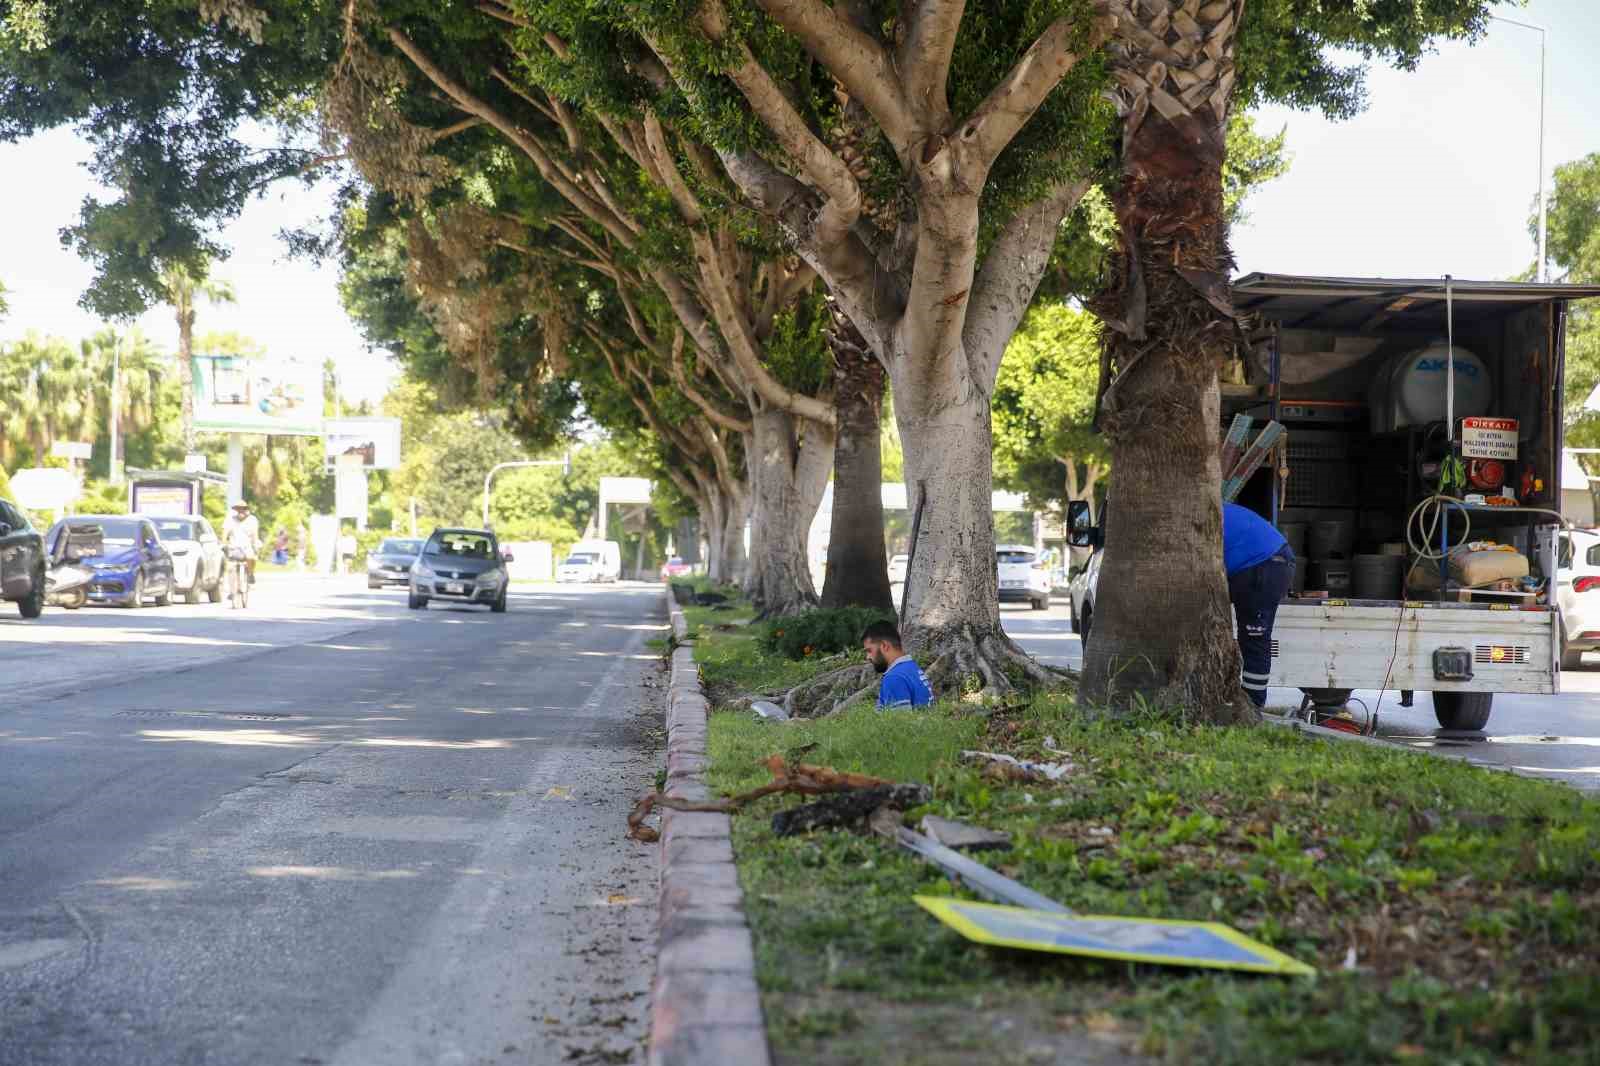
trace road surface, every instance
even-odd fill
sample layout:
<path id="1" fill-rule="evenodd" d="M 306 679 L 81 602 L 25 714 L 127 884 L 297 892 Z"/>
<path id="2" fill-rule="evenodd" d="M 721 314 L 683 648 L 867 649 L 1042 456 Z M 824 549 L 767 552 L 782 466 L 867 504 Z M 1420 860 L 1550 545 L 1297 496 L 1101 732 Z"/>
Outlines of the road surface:
<path id="1" fill-rule="evenodd" d="M 1562 672 L 1562 693 L 1554 697 L 1513 694 L 1498 695 L 1485 733 L 1454 733 L 1439 729 L 1428 693 L 1416 693 L 1414 708 L 1399 708 L 1399 692 L 1378 693 L 1358 691 L 1355 697 L 1378 709 L 1379 735 L 1395 743 L 1416 747 L 1448 750 L 1489 765 L 1511 767 L 1590 791 L 1600 791 L 1600 656 L 1590 655 L 1584 669 Z M 1072 631 L 1066 597 L 1057 595 L 1049 612 L 1034 612 L 1025 605 L 1001 605 L 1002 626 L 1025 650 L 1045 662 L 1076 669 L 1082 664 L 1082 643 Z M 1301 695 L 1298 690 L 1273 688 L 1268 693 L 1268 708 L 1298 707 Z"/>
<path id="2" fill-rule="evenodd" d="M 659 587 L 513 590 L 507 615 L 460 607 L 408 612 L 402 591 L 368 592 L 358 583 L 263 578 L 251 608 L 241 615 L 221 606 L 50 611 L 37 623 L 0 610 L 0 1065 L 185 1064 L 441 1064 L 641 1062 L 653 949 L 655 851 L 623 839 L 626 806 L 654 780 L 659 718 L 640 708 L 657 678 L 646 639 L 661 634 L 666 615 Z"/>

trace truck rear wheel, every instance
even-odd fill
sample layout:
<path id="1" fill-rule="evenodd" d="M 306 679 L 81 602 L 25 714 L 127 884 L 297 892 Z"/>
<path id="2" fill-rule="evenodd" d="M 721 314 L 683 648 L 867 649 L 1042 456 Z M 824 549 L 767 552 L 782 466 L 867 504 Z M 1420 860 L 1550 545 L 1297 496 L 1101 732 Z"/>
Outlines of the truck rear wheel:
<path id="1" fill-rule="evenodd" d="M 1483 730 L 1490 716 L 1493 693 L 1465 692 L 1433 692 L 1433 701 L 1436 717 L 1441 727 L 1448 730 L 1474 732 Z"/>

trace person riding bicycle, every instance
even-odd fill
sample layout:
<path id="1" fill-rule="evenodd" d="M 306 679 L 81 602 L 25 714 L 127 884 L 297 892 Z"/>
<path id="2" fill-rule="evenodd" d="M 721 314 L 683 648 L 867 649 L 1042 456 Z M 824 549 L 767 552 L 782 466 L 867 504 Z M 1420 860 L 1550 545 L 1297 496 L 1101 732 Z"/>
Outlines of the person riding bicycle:
<path id="1" fill-rule="evenodd" d="M 259 521 L 251 512 L 249 504 L 241 499 L 233 504 L 230 516 L 225 520 L 222 533 L 223 548 L 231 554 L 234 548 L 243 552 L 246 565 L 248 583 L 254 584 L 256 559 L 261 547 Z"/>

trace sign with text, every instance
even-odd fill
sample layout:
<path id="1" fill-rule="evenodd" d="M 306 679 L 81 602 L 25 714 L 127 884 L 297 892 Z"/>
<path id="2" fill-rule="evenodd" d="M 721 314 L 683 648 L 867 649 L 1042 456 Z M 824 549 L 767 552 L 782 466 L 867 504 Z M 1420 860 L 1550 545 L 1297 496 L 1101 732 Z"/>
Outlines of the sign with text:
<path id="1" fill-rule="evenodd" d="M 194 425 L 197 430 L 237 433 L 319 436 L 323 431 L 323 378 L 321 365 L 312 362 L 268 359 L 237 355 L 208 354 L 192 356 L 194 407 Z"/>
<path id="2" fill-rule="evenodd" d="M 329 466 L 338 467 L 342 456 L 358 456 L 364 469 L 394 469 L 400 465 L 401 439 L 401 424 L 398 418 L 362 417 L 329 419 L 324 424 L 325 458 Z"/>
<path id="3" fill-rule="evenodd" d="M 1514 461 L 1517 457 L 1519 437 L 1519 423 L 1517 419 L 1493 417 L 1467 417 L 1462 419 L 1461 436 L 1463 458 L 1469 458 Z"/>

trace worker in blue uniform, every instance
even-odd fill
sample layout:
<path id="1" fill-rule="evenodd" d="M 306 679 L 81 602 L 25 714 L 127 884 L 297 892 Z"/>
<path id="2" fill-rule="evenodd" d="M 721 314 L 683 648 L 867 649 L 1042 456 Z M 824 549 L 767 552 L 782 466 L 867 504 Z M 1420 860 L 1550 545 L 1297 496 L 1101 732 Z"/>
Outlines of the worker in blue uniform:
<path id="1" fill-rule="evenodd" d="M 1257 513 L 1233 503 L 1223 503 L 1223 544 L 1224 564 L 1237 623 L 1237 637 L 1242 659 L 1242 686 L 1247 696 L 1258 707 L 1264 706 L 1271 669 L 1271 641 L 1277 607 L 1291 586 L 1296 558 L 1283 535 Z"/>

